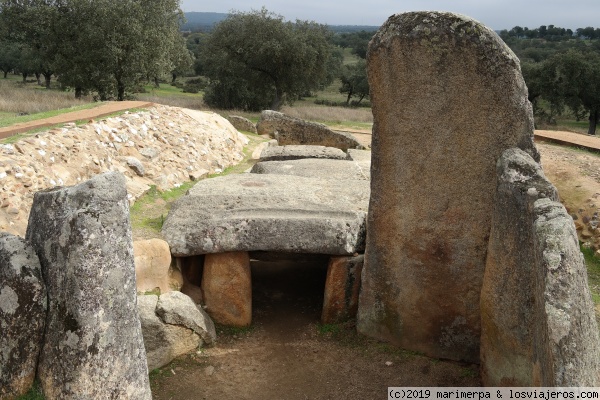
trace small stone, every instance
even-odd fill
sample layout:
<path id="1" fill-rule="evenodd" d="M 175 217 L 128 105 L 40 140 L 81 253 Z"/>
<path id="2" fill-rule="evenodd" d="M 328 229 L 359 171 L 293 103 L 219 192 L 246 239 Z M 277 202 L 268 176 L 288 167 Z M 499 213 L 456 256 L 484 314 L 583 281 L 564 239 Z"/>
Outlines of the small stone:
<path id="1" fill-rule="evenodd" d="M 387 365 L 388 367 L 393 365 L 393 362 L 389 361 L 386 361 L 385 363 L 386 367 Z"/>
<path id="2" fill-rule="evenodd" d="M 206 375 L 211 376 L 213 375 L 215 371 L 215 367 L 213 366 L 207 366 L 204 371 Z"/>

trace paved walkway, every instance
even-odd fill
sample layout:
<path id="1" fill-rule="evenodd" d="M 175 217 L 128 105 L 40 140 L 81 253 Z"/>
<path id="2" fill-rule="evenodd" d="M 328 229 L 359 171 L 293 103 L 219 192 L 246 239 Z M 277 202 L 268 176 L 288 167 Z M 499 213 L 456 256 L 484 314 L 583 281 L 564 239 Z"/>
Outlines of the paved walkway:
<path id="1" fill-rule="evenodd" d="M 49 118 L 20 123 L 15 124 L 7 127 L 0 128 L 0 139 L 31 130 L 81 120 L 86 120 L 98 118 L 122 111 L 134 108 L 143 108 L 152 106 L 154 103 L 141 101 L 124 101 L 120 102 L 114 101 L 102 103 L 98 106 L 93 108 L 65 113 Z"/>

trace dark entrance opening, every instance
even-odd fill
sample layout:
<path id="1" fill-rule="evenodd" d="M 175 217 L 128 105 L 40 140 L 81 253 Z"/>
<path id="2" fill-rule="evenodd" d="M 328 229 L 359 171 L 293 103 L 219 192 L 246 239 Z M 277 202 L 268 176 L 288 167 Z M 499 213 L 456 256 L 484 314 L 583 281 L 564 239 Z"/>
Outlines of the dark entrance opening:
<path id="1" fill-rule="evenodd" d="M 286 340 L 294 336 L 302 334 L 305 329 L 320 321 L 321 316 L 329 257 L 325 255 L 267 253 L 253 254 L 251 263 L 253 310 L 253 325 L 265 330 L 267 334 Z"/>

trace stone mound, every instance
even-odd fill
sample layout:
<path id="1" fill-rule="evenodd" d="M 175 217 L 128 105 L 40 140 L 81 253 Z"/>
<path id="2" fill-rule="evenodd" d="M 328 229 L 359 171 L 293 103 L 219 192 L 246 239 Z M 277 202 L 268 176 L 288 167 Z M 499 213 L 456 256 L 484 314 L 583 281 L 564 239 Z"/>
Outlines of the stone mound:
<path id="1" fill-rule="evenodd" d="M 260 156 L 260 161 L 281 161 L 301 159 L 326 159 L 345 160 L 349 157 L 345 152 L 338 148 L 310 145 L 288 145 L 286 146 L 270 146 L 263 149 Z"/>

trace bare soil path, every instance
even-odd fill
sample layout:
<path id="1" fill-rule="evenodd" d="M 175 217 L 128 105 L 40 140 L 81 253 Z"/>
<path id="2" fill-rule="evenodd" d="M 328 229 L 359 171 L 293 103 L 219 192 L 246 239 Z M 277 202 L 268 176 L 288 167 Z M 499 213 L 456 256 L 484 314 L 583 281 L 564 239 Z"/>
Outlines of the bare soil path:
<path id="1" fill-rule="evenodd" d="M 65 113 L 53 117 L 15 124 L 7 127 L 0 128 L 0 139 L 5 138 L 20 133 L 35 129 L 82 120 L 86 120 L 98 118 L 122 111 L 134 108 L 143 108 L 152 106 L 154 103 L 141 101 L 112 101 L 105 102 L 94 108 Z"/>

